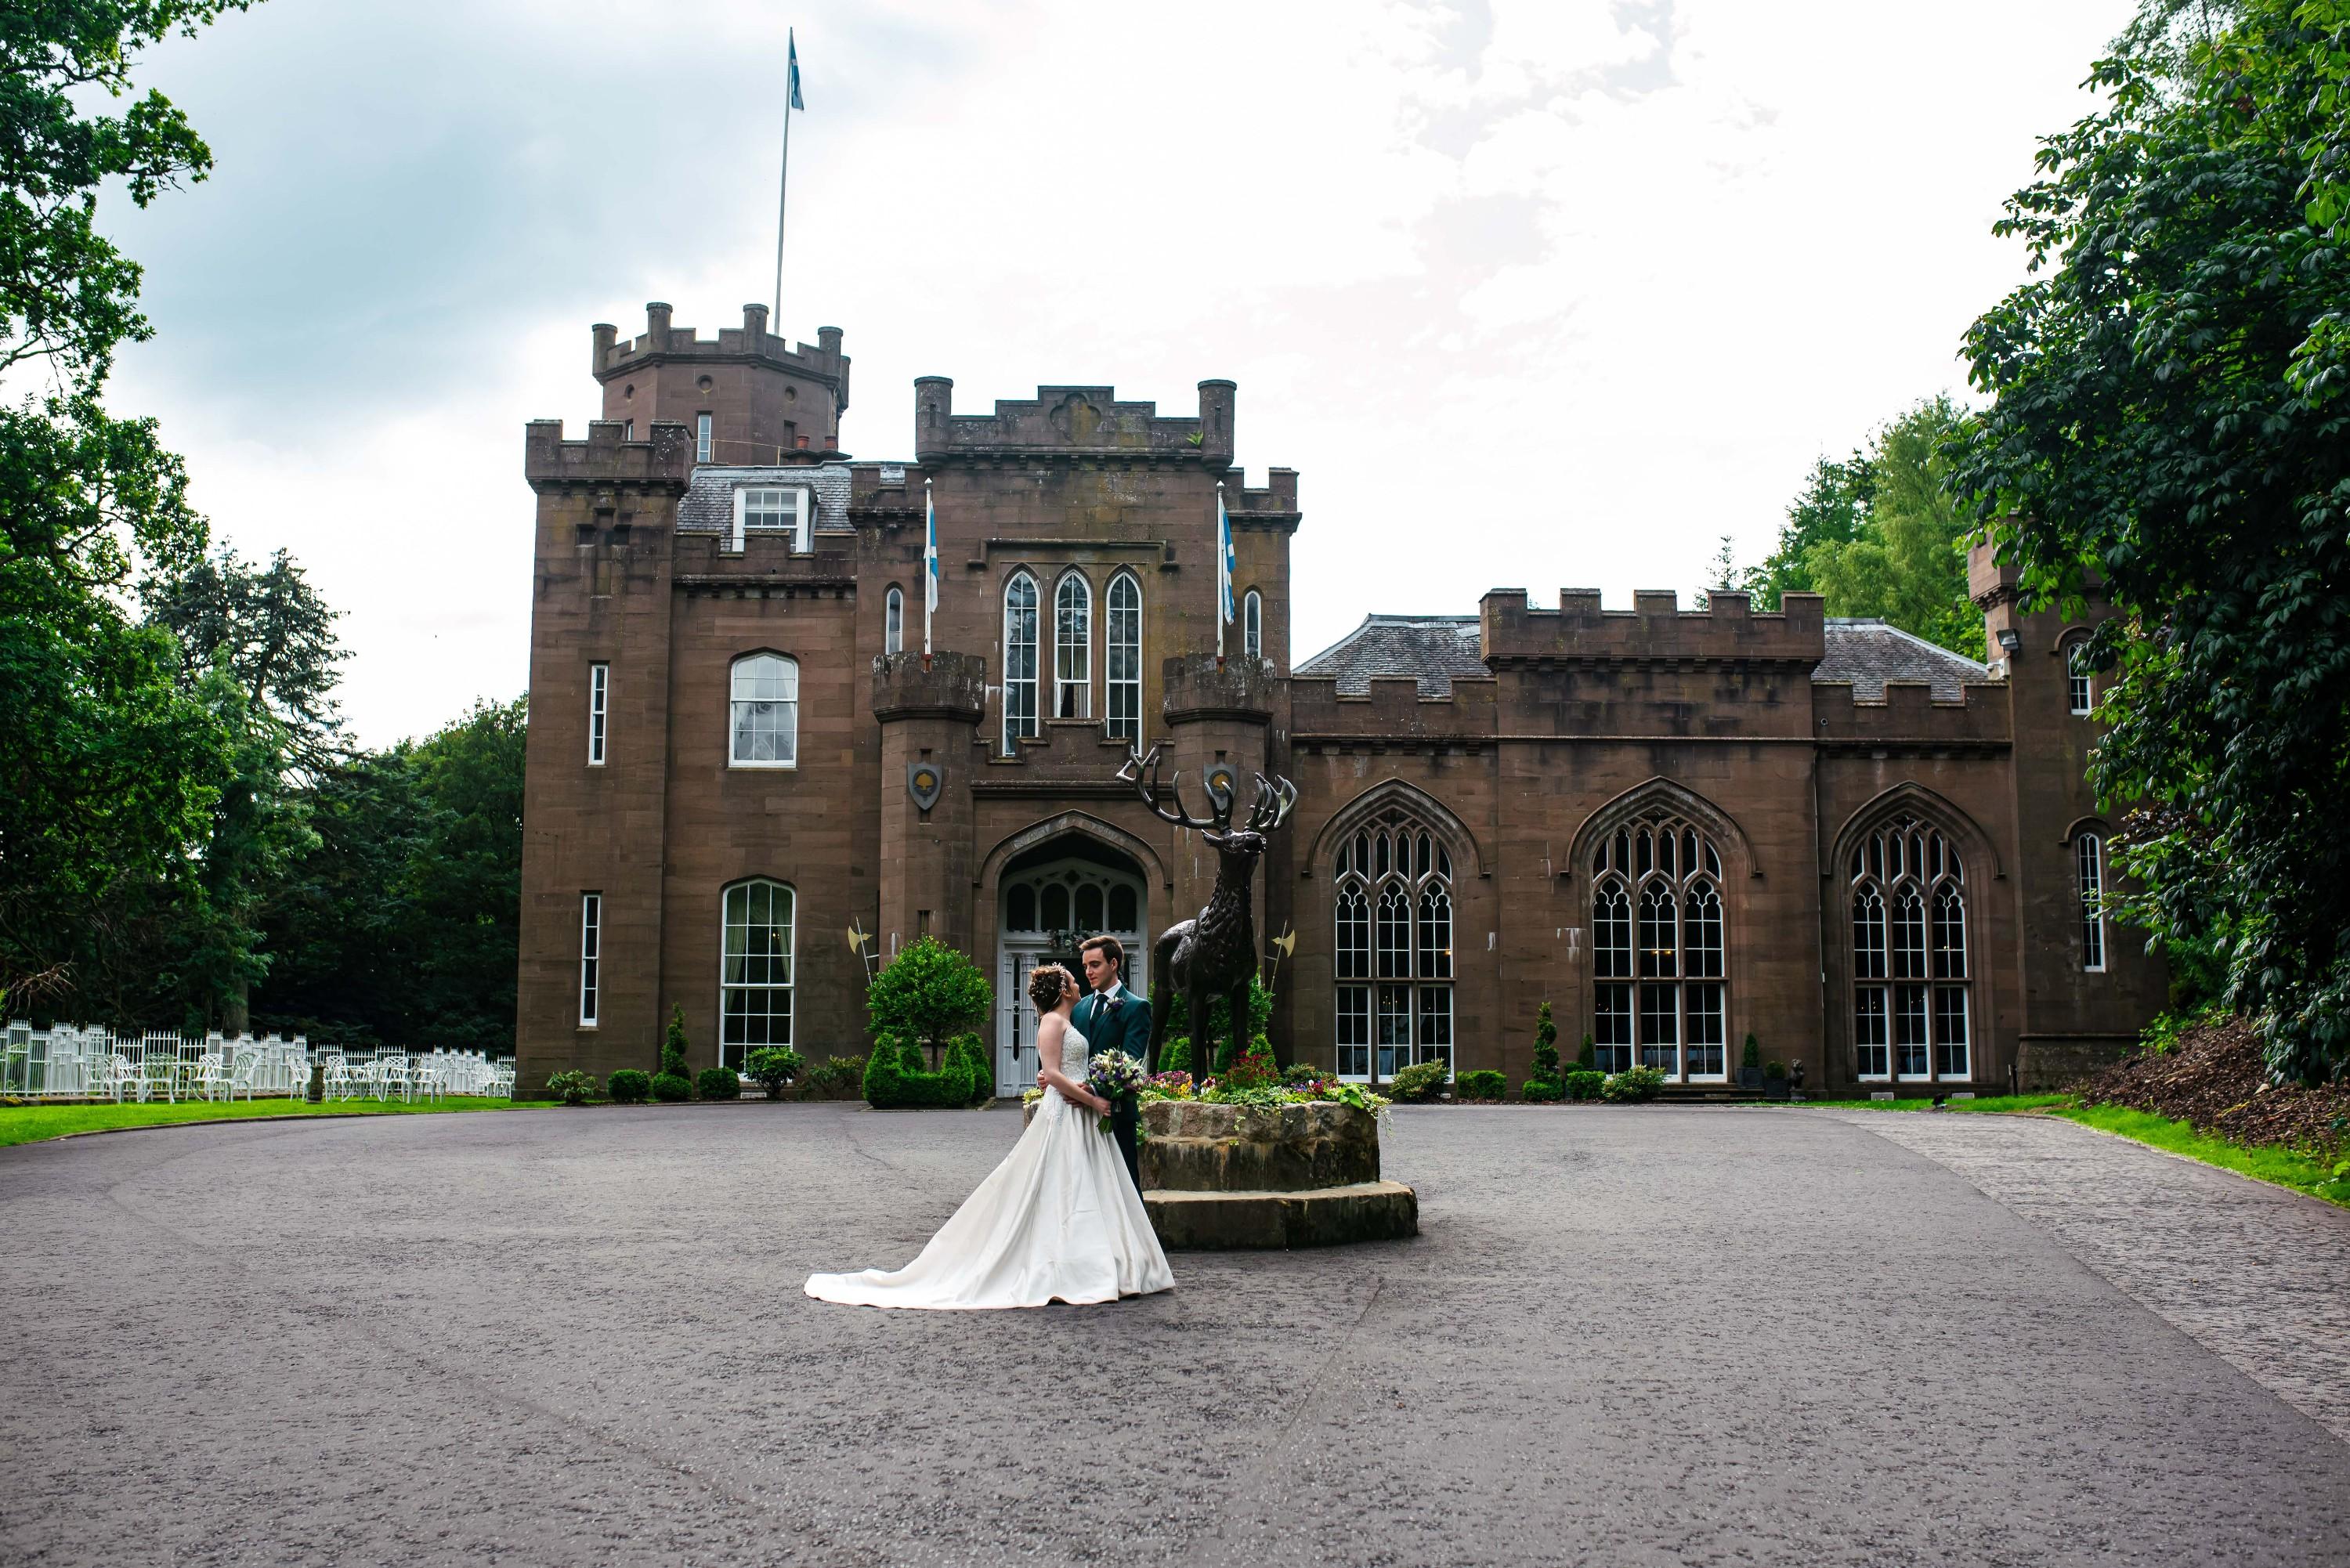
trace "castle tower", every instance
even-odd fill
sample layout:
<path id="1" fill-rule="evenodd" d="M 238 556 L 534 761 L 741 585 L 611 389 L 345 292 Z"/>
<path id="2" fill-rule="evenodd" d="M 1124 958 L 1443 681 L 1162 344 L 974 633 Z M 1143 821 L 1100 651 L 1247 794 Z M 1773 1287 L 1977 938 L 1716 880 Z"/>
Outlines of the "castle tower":
<path id="1" fill-rule="evenodd" d="M 679 423 L 695 432 L 697 461 L 746 466 L 813 462 L 838 450 L 840 419 L 849 402 L 849 358 L 841 352 L 842 332 L 838 327 L 820 327 L 817 344 L 791 346 L 767 329 L 768 306 L 746 304 L 741 327 L 722 329 L 714 339 L 701 338 L 692 327 L 672 327 L 669 304 L 649 303 L 646 334 L 623 343 L 611 324 L 594 325 L 591 371 L 603 388 L 603 418 L 646 435 L 655 421 Z"/>
<path id="2" fill-rule="evenodd" d="M 871 708 L 881 732 L 879 834 L 877 857 L 879 920 L 877 937 L 882 960 L 926 934 L 968 952 L 973 946 L 972 895 L 974 843 L 972 767 L 976 727 L 985 708 L 985 660 L 972 655 L 940 651 L 927 662 L 916 652 L 880 655 L 872 663 Z"/>

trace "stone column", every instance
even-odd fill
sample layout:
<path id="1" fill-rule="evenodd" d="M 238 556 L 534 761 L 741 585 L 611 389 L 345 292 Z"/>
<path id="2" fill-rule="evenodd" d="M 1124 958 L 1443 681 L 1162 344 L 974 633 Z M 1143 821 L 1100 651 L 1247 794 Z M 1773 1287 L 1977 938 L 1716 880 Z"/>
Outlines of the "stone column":
<path id="1" fill-rule="evenodd" d="M 878 656 L 872 672 L 872 708 L 881 732 L 881 807 L 878 873 L 880 924 L 875 937 L 883 963 L 896 950 L 927 933 L 969 953 L 972 940 L 973 810 L 972 791 L 975 730 L 983 711 L 985 663 L 975 656 L 940 651 L 926 664 L 918 652 Z"/>

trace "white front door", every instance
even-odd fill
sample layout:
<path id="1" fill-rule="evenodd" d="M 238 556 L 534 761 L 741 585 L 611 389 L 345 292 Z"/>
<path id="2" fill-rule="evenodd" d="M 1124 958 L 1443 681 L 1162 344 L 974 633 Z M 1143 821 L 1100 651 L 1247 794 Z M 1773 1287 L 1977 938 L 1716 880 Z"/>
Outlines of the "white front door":
<path id="1" fill-rule="evenodd" d="M 1003 942 L 999 968 L 998 1004 L 999 1017 L 996 1093 L 1000 1096 L 1015 1098 L 1035 1084 L 1039 1064 L 1035 1049 L 1036 1012 L 1027 992 L 1030 974 L 1039 962 L 1047 961 L 1050 950 L 1045 943 L 1020 941 L 1008 938 Z"/>

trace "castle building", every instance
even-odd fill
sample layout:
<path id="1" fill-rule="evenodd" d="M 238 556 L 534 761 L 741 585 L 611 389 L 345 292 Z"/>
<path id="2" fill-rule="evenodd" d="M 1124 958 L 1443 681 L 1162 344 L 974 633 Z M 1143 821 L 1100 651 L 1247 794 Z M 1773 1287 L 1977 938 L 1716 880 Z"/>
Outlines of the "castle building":
<path id="1" fill-rule="evenodd" d="M 536 511 L 517 1054 L 525 1087 L 559 1070 L 653 1066 L 671 1008 L 681 1010 L 696 1069 L 784 1043 L 814 1058 L 864 1050 L 868 970 L 924 935 L 972 952 L 993 979 L 999 1089 L 1015 1093 L 1036 1070 L 1024 971 L 1096 930 L 1124 938 L 1137 986 L 1151 988 L 1149 940 L 1203 904 L 1218 873 L 1212 848 L 1150 812 L 1118 769 L 1156 744 L 1197 813 L 1207 776 L 1289 778 L 1298 794 L 1254 880 L 1280 1054 L 1373 1082 L 1430 1057 L 1523 1077 L 1540 1002 L 1551 1002 L 1568 1053 L 1587 1033 L 1600 1065 L 1657 1064 L 1684 1095 L 1734 1082 L 1747 1036 L 1827 1093 L 1981 1094 L 2055 1082 L 2118 1051 L 2163 1002 L 2162 967 L 2100 914 L 2109 829 L 2083 778 L 2098 691 L 2074 652 L 2095 621 L 2021 607 L 2013 572 L 1976 553 L 1970 583 L 1999 659 L 1987 669 L 1877 621 L 1828 618 L 1809 594 L 1762 614 L 1734 592 L 1687 608 L 1664 591 L 1606 610 L 1596 591 L 1490 591 L 1471 617 L 1371 616 L 1332 649 L 1291 660 L 1289 542 L 1302 520 L 1294 470 L 1249 489 L 1235 461 L 1235 385 L 1203 380 L 1191 416 L 1077 385 L 959 413 L 947 379 L 919 379 L 911 455 L 857 462 L 838 449 L 850 372 L 837 328 L 795 346 L 768 331 L 764 306 L 706 338 L 652 305 L 641 337 L 592 328 L 604 417 L 570 441 L 557 421 L 530 424 L 524 455 Z M 1219 658 L 1218 497 L 1232 527 L 1235 613 Z M 923 653 L 926 504 L 937 516 L 940 602 Z"/>

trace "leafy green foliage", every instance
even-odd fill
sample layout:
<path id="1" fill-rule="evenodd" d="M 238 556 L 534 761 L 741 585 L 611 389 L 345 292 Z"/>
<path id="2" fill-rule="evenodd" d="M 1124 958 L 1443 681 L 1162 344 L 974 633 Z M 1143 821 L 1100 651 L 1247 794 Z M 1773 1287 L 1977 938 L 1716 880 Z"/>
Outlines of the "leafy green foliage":
<path id="1" fill-rule="evenodd" d="M 1565 1093 L 1563 1082 L 1530 1078 L 1521 1087 L 1521 1097 L 1528 1103 L 1554 1103 L 1563 1098 Z"/>
<path id="2" fill-rule="evenodd" d="M 1529 1085 L 1546 1085 L 1555 1088 L 1561 1081 L 1561 1063 L 1556 1045 L 1557 1031 L 1549 1001 L 1539 1003 L 1531 1070 L 1526 1080 Z"/>
<path id="3" fill-rule="evenodd" d="M 691 1099 L 693 1086 L 691 1079 L 679 1073 L 661 1072 L 653 1075 L 650 1081 L 650 1092 L 654 1099 L 665 1103 L 681 1103 Z"/>
<path id="4" fill-rule="evenodd" d="M 2103 797 L 2138 808 L 2114 857 L 2125 877 L 2109 908 L 2174 942 L 2224 941 L 2230 1002 L 2261 1015 L 2271 1069 L 2301 1079 L 2350 1074 L 2350 838 L 2338 830 L 2339 804 L 2350 795 L 2350 227 L 2345 227 L 2342 97 L 2350 62 L 2350 10 L 2335 0 L 2248 0 L 2207 13 L 2152 0 L 2091 77 L 2108 107 L 2043 142 L 2037 182 L 2012 197 L 1997 232 L 2023 240 L 2035 276 L 1973 323 L 1965 342 L 1973 383 L 1994 401 L 1964 432 L 1953 477 L 2033 604 L 2073 604 L 2097 577 L 2120 616 L 2099 629 L 2090 657 L 2111 674 L 2090 776 Z"/>
<path id="5" fill-rule="evenodd" d="M 695 1078 L 696 1092 L 703 1100 L 732 1100 L 739 1097 L 741 1091 L 741 1078 L 733 1069 L 723 1066 L 712 1066 L 702 1070 Z"/>
<path id="6" fill-rule="evenodd" d="M 1607 1075 L 1593 1069 L 1579 1068 L 1565 1075 L 1565 1086 L 1568 1099 L 1576 1102 L 1587 1102 L 1599 1098 Z"/>
<path id="7" fill-rule="evenodd" d="M 660 1054 L 660 1075 L 682 1077 L 688 1073 L 687 1059 L 689 1040 L 682 1015 L 681 1004 L 673 1004 L 671 1016 L 667 1025 Z"/>
<path id="8" fill-rule="evenodd" d="M 964 1106 L 993 1096 L 994 1081 L 993 1066 L 976 1034 L 964 1033 L 949 1042 L 938 1070 L 927 1071 L 925 1055 L 920 1046 L 889 1034 L 879 1035 L 867 1059 L 863 1081 L 865 1099 L 878 1109 Z"/>
<path id="9" fill-rule="evenodd" d="M 1580 1070 L 1588 1072 L 1596 1069 L 1596 1042 L 1592 1033 L 1586 1032 L 1575 1058 L 1576 1066 Z"/>
<path id="10" fill-rule="evenodd" d="M 567 1106 L 580 1106 L 591 1103 L 596 1094 L 596 1083 L 591 1075 L 581 1070 L 568 1070 L 551 1075 L 546 1083 L 546 1091 Z"/>
<path id="11" fill-rule="evenodd" d="M 1756 1035 L 1750 1032 L 1745 1037 L 1741 1058 L 1742 1069 L 1758 1069 L 1761 1062 L 1759 1042 Z"/>
<path id="12" fill-rule="evenodd" d="M 1274 996 L 1257 977 L 1252 977 L 1248 1001 L 1250 1039 L 1267 1033 Z M 1169 1010 L 1168 1037 L 1191 1034 L 1187 1001 L 1180 991 L 1168 986 L 1153 1000 L 1154 1007 L 1163 1005 Z M 1229 1001 L 1216 996 L 1209 1002 L 1210 1026 L 1219 1044 L 1219 1064 L 1229 1062 L 1226 1047 L 1232 1037 Z M 1162 1043 L 1162 1065 L 1164 1069 L 1165 1048 Z"/>
<path id="13" fill-rule="evenodd" d="M 761 1086 L 771 1099 L 782 1097 L 783 1091 L 805 1071 L 805 1062 L 799 1053 L 787 1047 L 763 1047 L 750 1051 L 745 1061 L 745 1075 Z"/>
<path id="14" fill-rule="evenodd" d="M 1294 1063 L 1281 1072 L 1281 1081 L 1285 1085 L 1317 1084 L 1327 1078 L 1335 1078 L 1335 1075 L 1328 1070 L 1305 1063 Z"/>
<path id="15" fill-rule="evenodd" d="M 1505 1075 L 1498 1070 L 1477 1070 L 1459 1075 L 1456 1080 L 1456 1092 L 1459 1097 L 1478 1100 L 1499 1100 L 1506 1097 L 1508 1085 Z"/>
<path id="16" fill-rule="evenodd" d="M 1606 1077 L 1601 1088 L 1601 1097 L 1611 1103 L 1640 1103 L 1655 1099 L 1661 1091 L 1665 1081 L 1664 1074 L 1659 1068 L 1636 1066 Z"/>
<path id="17" fill-rule="evenodd" d="M 868 990 L 868 1018 L 873 1033 L 933 1047 L 962 1032 L 984 1025 L 993 1004 L 993 992 L 983 973 L 968 956 L 934 938 L 925 937 L 902 949 L 875 977 Z"/>
<path id="18" fill-rule="evenodd" d="M 1388 1082 L 1388 1094 L 1395 1103 L 1423 1103 L 1433 1100 L 1443 1091 L 1450 1078 L 1450 1068 L 1444 1061 L 1440 1059 L 1409 1065 L 1398 1072 Z"/>
<path id="19" fill-rule="evenodd" d="M 828 1055 L 810 1068 L 801 1085 L 802 1096 L 838 1097 L 859 1092 L 868 1065 L 868 1058 L 866 1054 Z"/>
<path id="20" fill-rule="evenodd" d="M 606 1095 L 615 1104 L 643 1104 L 650 1095 L 650 1077 L 643 1072 L 634 1069 L 621 1069 L 613 1073 L 607 1081 Z"/>
<path id="21" fill-rule="evenodd" d="M 1234 1088 L 1272 1086 L 1283 1083 L 1283 1073 L 1276 1063 L 1267 1036 L 1260 1034 L 1251 1044 L 1249 1049 L 1236 1060 L 1231 1060 L 1228 1046 L 1226 1055 L 1230 1064 L 1219 1075 L 1218 1081 Z"/>

